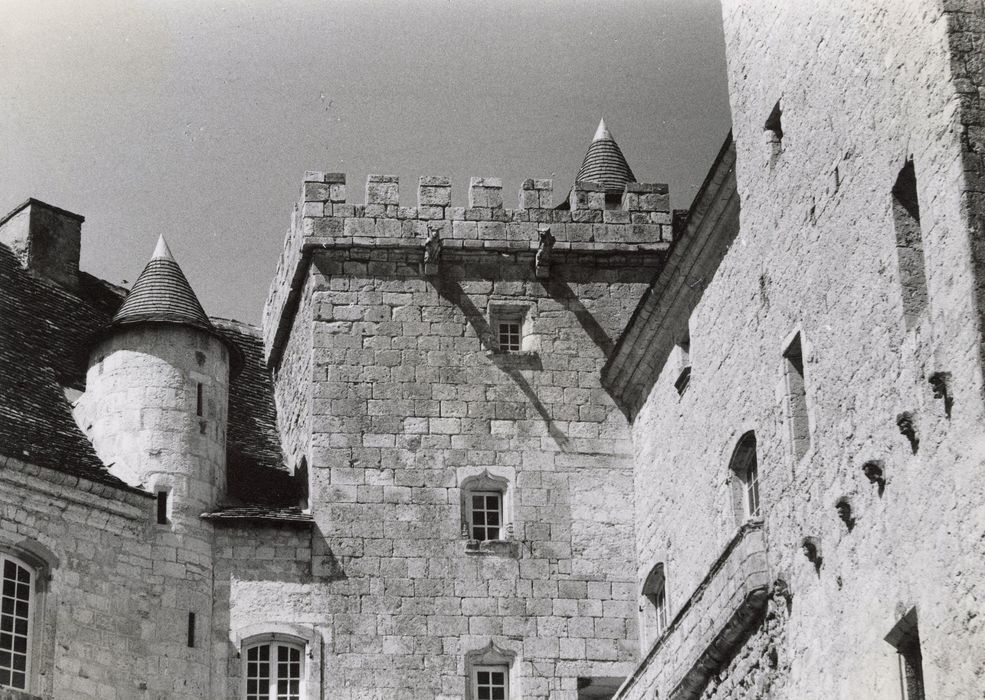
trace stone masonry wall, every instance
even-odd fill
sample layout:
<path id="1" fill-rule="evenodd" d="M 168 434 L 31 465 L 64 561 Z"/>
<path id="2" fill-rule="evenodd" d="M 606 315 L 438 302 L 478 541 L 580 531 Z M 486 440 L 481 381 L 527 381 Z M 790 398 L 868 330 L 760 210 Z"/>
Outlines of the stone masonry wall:
<path id="1" fill-rule="evenodd" d="M 976 553 L 985 534 L 985 488 L 980 477 L 982 394 L 978 310 L 972 302 L 976 283 L 969 244 L 968 208 L 962 205 L 964 171 L 959 129 L 960 101 L 950 70 L 948 27 L 936 2 L 751 3 L 732 0 L 723 3 L 741 211 L 741 230 L 689 320 L 692 372 L 689 389 L 678 399 L 671 366 L 665 368 L 634 424 L 640 577 L 656 562 L 666 562 L 672 616 L 693 591 L 737 528 L 729 461 L 740 435 L 755 429 L 767 553 L 772 576 L 787 583 L 794 600 L 784 632 L 769 632 L 785 670 L 784 695 L 794 698 L 897 698 L 899 683 L 896 653 L 884 638 L 908 609 L 917 608 L 927 697 L 971 697 L 985 688 L 985 662 L 972 652 L 985 638 L 979 607 L 985 564 Z M 891 190 L 910 156 L 916 173 L 929 302 L 914 324 L 905 320 Z M 803 345 L 810 445 L 799 459 L 791 448 L 783 353 L 798 331 Z M 757 697 L 736 667 L 714 697 Z M 911 413 L 920 443 L 915 452 L 896 424 L 900 414 Z M 872 459 L 881 463 L 887 481 L 882 489 L 866 477 L 861 466 Z M 782 140 L 763 129 L 778 100 L 782 111 Z M 801 542 L 814 537 L 821 557 L 818 570 L 804 555 Z M 948 401 L 936 397 L 930 378 L 946 372 Z M 842 498 L 852 506 L 850 529 L 834 507 Z"/>
<path id="2" fill-rule="evenodd" d="M 342 178 L 312 174 L 306 186 L 302 208 L 302 236 L 290 235 L 287 246 L 303 246 L 309 259 L 286 250 L 266 311 L 268 350 L 279 366 L 301 365 L 298 347 L 286 341 L 291 310 L 311 304 L 313 349 L 310 471 L 315 528 L 312 544 L 312 606 L 324 600 L 325 682 L 339 698 L 465 698 L 466 655 L 492 643 L 513 657 L 513 691 L 524 698 L 575 698 L 578 677 L 625 677 L 634 662 L 636 637 L 633 592 L 630 442 L 626 421 L 599 384 L 599 370 L 666 248 L 661 225 L 640 209 L 603 212 L 605 198 L 582 192 L 581 209 L 556 212 L 549 208 L 549 187 L 530 180 L 520 198 L 526 209 L 505 210 L 495 180 L 473 180 L 469 209 L 452 209 L 446 180 L 422 177 L 417 209 L 399 208 L 395 179 L 370 176 L 367 205 L 345 205 Z M 484 472 L 508 480 L 507 519 L 512 525 L 511 541 L 476 547 L 462 536 L 461 483 Z M 498 308 L 525 313 L 523 353 L 498 353 L 489 318 Z M 547 277 L 535 276 L 538 235 L 547 226 L 557 239 Z M 423 265 L 423 243 L 435 232 L 445 244 L 428 269 Z M 314 615 L 317 608 L 290 609 L 282 605 L 274 617 L 290 622 Z M 627 196 L 659 198 L 647 205 L 666 209 L 666 196 L 645 191 Z M 296 260 L 309 277 L 300 279 L 284 260 Z"/>
<path id="3" fill-rule="evenodd" d="M 210 696 L 208 625 L 211 603 L 209 591 L 198 597 L 182 593 L 186 568 L 176 562 L 177 539 L 167 528 L 154 525 L 154 501 L 141 495 L 96 485 L 5 457 L 0 463 L 0 547 L 23 558 L 28 556 L 44 561 L 49 578 L 34 599 L 43 609 L 36 611 L 33 664 L 38 674 L 29 697 L 105 700 L 197 700 Z M 196 647 L 187 647 L 187 612 L 196 611 L 203 624 Z"/>

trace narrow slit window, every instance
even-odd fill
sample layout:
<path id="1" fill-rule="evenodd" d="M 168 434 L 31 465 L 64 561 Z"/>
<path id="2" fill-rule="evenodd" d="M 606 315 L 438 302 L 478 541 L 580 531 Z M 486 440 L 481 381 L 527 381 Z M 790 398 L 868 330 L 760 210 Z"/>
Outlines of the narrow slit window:
<path id="1" fill-rule="evenodd" d="M 666 571 L 663 563 L 656 564 L 648 575 L 643 588 L 643 595 L 648 605 L 645 611 L 644 628 L 649 630 L 647 638 L 648 643 L 653 644 L 666 630 L 670 621 L 667 591 Z"/>
<path id="2" fill-rule="evenodd" d="M 197 386 L 196 405 L 196 416 L 203 416 L 203 384 L 198 382 Z"/>
<path id="3" fill-rule="evenodd" d="M 907 328 L 911 328 L 927 304 L 928 298 L 919 204 L 915 171 L 912 160 L 908 160 L 900 172 L 892 189 L 892 210 L 896 239 L 896 245 L 905 323 Z"/>
<path id="4" fill-rule="evenodd" d="M 777 101 L 770 113 L 764 125 L 764 130 L 767 137 L 767 141 L 770 146 L 772 156 L 778 156 L 782 148 L 782 140 L 783 136 L 782 121 L 782 109 L 779 101 Z"/>
<path id="5" fill-rule="evenodd" d="M 156 504 L 157 508 L 156 515 L 156 522 L 159 524 L 168 524 L 168 491 L 158 491 L 157 494 Z"/>
<path id="6" fill-rule="evenodd" d="M 900 700 L 925 700 L 921 645 L 917 619 L 917 612 L 914 607 L 895 625 L 893 629 L 885 639 L 896 649 L 898 656 L 900 683 Z"/>
<path id="7" fill-rule="evenodd" d="M 740 524 L 761 516 L 756 438 L 754 433 L 750 431 L 741 437 L 734 451 L 730 465 L 735 480 L 734 497 L 737 519 Z"/>
<path id="8" fill-rule="evenodd" d="M 190 649 L 195 647 L 196 623 L 196 615 L 193 611 L 188 613 L 187 636 L 187 645 Z"/>
<path id="9" fill-rule="evenodd" d="M 677 344 L 674 351 L 676 357 L 677 375 L 674 385 L 679 396 L 683 395 L 689 386 L 692 370 L 690 356 L 690 340 L 689 335 L 685 335 Z"/>
<path id="10" fill-rule="evenodd" d="M 791 450 L 795 462 L 799 461 L 810 447 L 810 436 L 805 376 L 801 337 L 798 333 L 783 354 L 785 371 L 786 415 Z"/>

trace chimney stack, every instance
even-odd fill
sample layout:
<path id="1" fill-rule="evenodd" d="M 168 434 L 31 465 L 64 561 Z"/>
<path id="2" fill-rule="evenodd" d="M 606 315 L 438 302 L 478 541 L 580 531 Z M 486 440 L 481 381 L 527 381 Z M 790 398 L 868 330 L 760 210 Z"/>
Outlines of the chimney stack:
<path id="1" fill-rule="evenodd" d="M 0 219 L 0 242 L 10 248 L 26 269 L 51 280 L 71 291 L 77 291 L 81 241 L 81 227 L 84 217 L 31 198 Z"/>

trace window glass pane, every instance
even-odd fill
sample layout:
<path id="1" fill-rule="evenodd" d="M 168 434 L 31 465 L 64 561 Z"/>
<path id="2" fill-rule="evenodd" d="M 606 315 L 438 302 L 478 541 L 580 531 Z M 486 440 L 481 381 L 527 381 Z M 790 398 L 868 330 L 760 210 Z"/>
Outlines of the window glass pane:
<path id="1" fill-rule="evenodd" d="M 26 673 L 30 654 L 29 625 L 32 572 L 11 559 L 3 557 L 2 613 L 0 617 L 0 680 L 0 684 L 19 689 L 26 690 L 27 678 Z"/>

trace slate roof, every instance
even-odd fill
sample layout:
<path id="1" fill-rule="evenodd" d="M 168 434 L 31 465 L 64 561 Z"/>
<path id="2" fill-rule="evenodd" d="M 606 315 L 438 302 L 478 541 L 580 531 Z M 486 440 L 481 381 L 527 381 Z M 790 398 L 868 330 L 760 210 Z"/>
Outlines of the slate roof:
<path id="1" fill-rule="evenodd" d="M 109 321 L 122 299 L 124 290 L 80 272 L 78 296 L 47 280 L 35 276 L 26 271 L 9 248 L 0 244 L 0 454 L 102 483 L 129 489 L 126 485 L 108 472 L 75 422 L 63 387 L 82 390 L 88 359 L 88 340 Z"/>
<path id="2" fill-rule="evenodd" d="M 167 245 L 165 239 L 161 235 L 153 255 L 135 282 L 128 296 L 112 320 L 113 326 L 149 322 L 165 322 L 185 324 L 212 331 L 213 327 L 196 296 Z"/>
<path id="3" fill-rule="evenodd" d="M 637 181 L 621 150 L 602 119 L 595 134 L 576 177 L 576 182 L 587 181 L 603 186 L 607 191 L 622 191 L 626 183 Z"/>
<path id="4" fill-rule="evenodd" d="M 136 491 L 109 473 L 74 420 L 65 389 L 84 391 L 89 349 L 93 340 L 105 329 L 124 304 L 126 290 L 81 272 L 78 295 L 67 291 L 57 284 L 26 271 L 11 250 L 0 243 L 0 454 L 44 467 L 132 491 Z M 227 436 L 227 468 L 231 506 L 249 506 L 278 513 L 299 503 L 298 488 L 282 459 L 272 382 L 265 366 L 259 329 L 244 323 L 204 317 L 209 329 L 230 343 L 233 355 L 242 354 L 241 372 L 231 376 Z"/>

